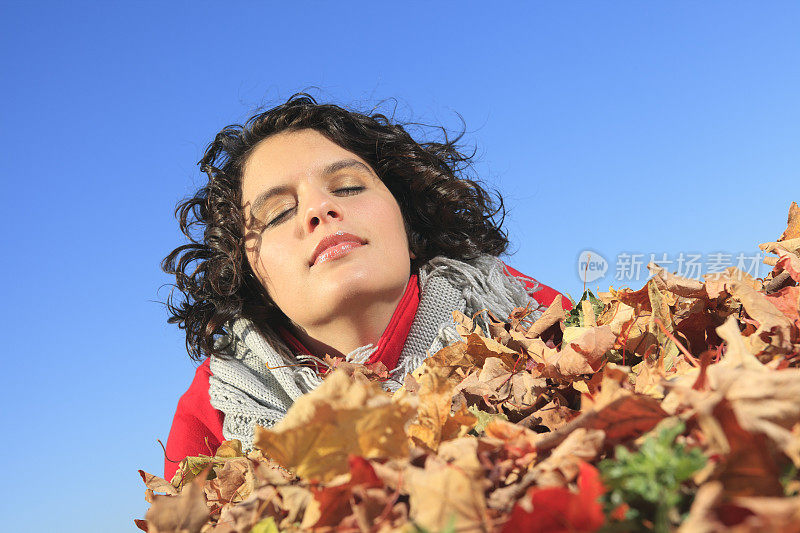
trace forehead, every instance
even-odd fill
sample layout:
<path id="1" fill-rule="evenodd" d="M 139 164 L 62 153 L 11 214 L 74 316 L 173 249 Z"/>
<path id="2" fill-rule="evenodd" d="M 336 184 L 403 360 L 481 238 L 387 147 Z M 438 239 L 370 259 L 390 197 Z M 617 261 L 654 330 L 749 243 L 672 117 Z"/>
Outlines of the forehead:
<path id="1" fill-rule="evenodd" d="M 307 129 L 294 132 L 284 132 L 273 135 L 261 141 L 252 152 L 246 161 L 243 171 L 243 190 L 245 194 L 251 190 L 276 183 L 317 174 L 331 163 L 344 158 L 358 160 L 368 166 L 361 158 L 338 145 L 317 131 Z"/>

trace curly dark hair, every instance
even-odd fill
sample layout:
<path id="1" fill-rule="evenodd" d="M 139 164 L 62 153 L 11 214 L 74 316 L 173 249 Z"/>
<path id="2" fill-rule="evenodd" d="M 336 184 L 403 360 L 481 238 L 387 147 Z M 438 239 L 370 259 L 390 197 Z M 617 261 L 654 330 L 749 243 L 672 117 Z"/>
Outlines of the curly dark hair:
<path id="1" fill-rule="evenodd" d="M 449 141 L 445 127 L 439 127 L 444 134 L 444 142 L 416 142 L 404 128 L 418 123 L 399 124 L 379 113 L 369 115 L 330 104 L 318 104 L 310 94 L 296 93 L 285 103 L 251 117 L 244 125 L 231 125 L 223 128 L 209 145 L 198 164 L 209 180 L 193 196 L 178 203 L 174 213 L 189 243 L 175 248 L 161 263 L 161 270 L 177 278 L 165 304 L 171 315 L 168 320 L 186 331 L 187 352 L 197 362 L 210 355 L 224 356 L 215 345 L 215 338 L 225 333 L 226 322 L 238 315 L 249 318 L 257 325 L 269 324 L 290 327 L 290 320 L 273 302 L 249 265 L 245 253 L 245 234 L 248 227 L 242 204 L 242 172 L 247 159 L 259 142 L 276 133 L 312 129 L 368 162 L 396 199 L 403 215 L 410 248 L 416 256 L 411 265 L 412 273 L 437 254 L 467 261 L 485 253 L 498 256 L 508 248 L 509 241 L 502 227 L 505 215 L 502 197 L 498 192 L 499 207 L 477 180 L 466 176 L 475 152 L 468 156 L 461 153 L 457 145 L 465 130 Z M 175 287 L 185 296 L 177 305 L 172 301 Z M 203 229 L 202 239 L 197 239 L 191 234 L 195 225 Z M 498 212 L 502 217 L 495 223 Z"/>

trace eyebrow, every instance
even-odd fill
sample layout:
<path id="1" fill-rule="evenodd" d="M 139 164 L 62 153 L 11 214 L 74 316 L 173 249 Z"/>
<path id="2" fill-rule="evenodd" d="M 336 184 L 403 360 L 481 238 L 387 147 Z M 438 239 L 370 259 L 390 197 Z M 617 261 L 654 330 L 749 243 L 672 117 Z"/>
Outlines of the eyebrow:
<path id="1" fill-rule="evenodd" d="M 322 176 L 328 176 L 344 169 L 351 168 L 358 168 L 372 175 L 373 173 L 369 167 L 363 163 L 354 159 L 343 159 L 332 163 L 326 166 L 322 171 Z M 258 213 L 269 200 L 274 196 L 288 192 L 291 188 L 287 185 L 277 185 L 264 191 L 257 196 L 252 205 L 251 213 Z"/>

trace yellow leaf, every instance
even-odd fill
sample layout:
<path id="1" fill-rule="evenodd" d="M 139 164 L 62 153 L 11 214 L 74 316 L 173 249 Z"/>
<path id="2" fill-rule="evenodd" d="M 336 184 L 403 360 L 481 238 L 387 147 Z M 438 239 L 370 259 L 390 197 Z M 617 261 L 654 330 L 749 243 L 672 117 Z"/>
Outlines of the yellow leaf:
<path id="1" fill-rule="evenodd" d="M 414 442 L 436 452 L 440 443 L 444 440 L 462 436 L 472 428 L 478 419 L 466 410 L 466 406 L 462 406 L 460 411 L 451 415 L 451 409 L 453 389 L 449 383 L 446 371 L 438 367 L 422 367 L 426 370 L 417 378 L 420 387 L 418 392 L 419 398 L 418 415 L 416 420 L 408 427 L 408 435 Z"/>
<path id="2" fill-rule="evenodd" d="M 572 383 L 572 387 L 576 390 L 583 393 L 588 394 L 590 394 L 590 391 L 585 381 L 579 380 Z"/>
<path id="3" fill-rule="evenodd" d="M 257 427 L 254 445 L 266 455 L 303 478 L 327 481 L 338 475 L 349 472 L 347 457 L 352 454 L 370 459 L 404 457 L 408 450 L 403 427 L 414 415 L 416 409 L 404 402 L 394 402 L 377 384 L 361 379 L 352 379 L 343 371 L 337 370 L 315 390 L 299 398 L 289 410 L 285 418 L 271 429 Z"/>
<path id="4" fill-rule="evenodd" d="M 522 355 L 490 338 L 482 337 L 475 333 L 471 333 L 467 340 L 467 354 L 473 358 L 473 366 L 482 367 L 486 359 L 492 357 L 499 357 L 502 361 L 512 367 L 516 359 Z"/>
<path id="5" fill-rule="evenodd" d="M 225 440 L 227 441 L 222 442 L 216 452 L 215 457 L 222 458 L 227 458 L 240 457 L 244 456 L 242 451 L 241 442 L 237 439 Z"/>

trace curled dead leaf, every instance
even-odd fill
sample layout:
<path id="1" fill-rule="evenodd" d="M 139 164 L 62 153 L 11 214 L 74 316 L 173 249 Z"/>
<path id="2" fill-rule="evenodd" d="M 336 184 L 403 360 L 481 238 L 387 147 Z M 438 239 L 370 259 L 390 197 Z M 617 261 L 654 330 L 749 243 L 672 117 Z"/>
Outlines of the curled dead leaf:
<path id="1" fill-rule="evenodd" d="M 562 304 L 562 295 L 557 295 L 556 297 L 547 309 L 538 320 L 536 320 L 526 332 L 526 336 L 530 338 L 536 338 L 553 325 L 564 320 L 565 316 Z"/>
<path id="2" fill-rule="evenodd" d="M 145 515 L 149 533 L 199 533 L 209 515 L 203 488 L 205 476 L 200 476 L 187 486 L 178 496 L 166 496 L 156 495 L 150 508 Z"/>

